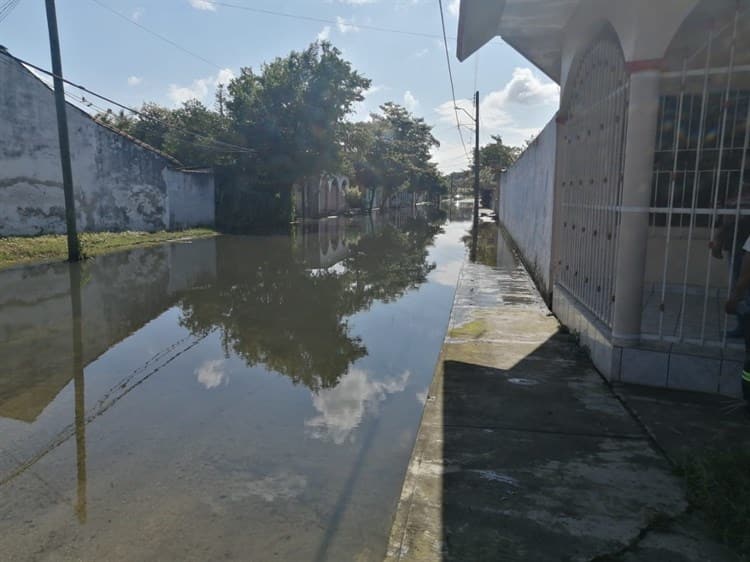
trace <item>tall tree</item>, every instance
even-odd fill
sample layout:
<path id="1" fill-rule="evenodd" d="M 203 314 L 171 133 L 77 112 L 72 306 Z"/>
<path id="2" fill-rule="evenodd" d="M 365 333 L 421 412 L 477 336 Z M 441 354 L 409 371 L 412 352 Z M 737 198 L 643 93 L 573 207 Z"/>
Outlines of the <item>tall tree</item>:
<path id="1" fill-rule="evenodd" d="M 363 94 L 371 82 L 352 69 L 352 65 L 341 57 L 341 52 L 326 41 L 314 43 L 302 52 L 296 52 L 263 65 L 258 73 L 249 68 L 242 69 L 241 75 L 229 83 L 226 107 L 234 128 L 247 146 L 252 146 L 256 153 L 241 159 L 239 172 L 245 177 L 244 184 L 270 192 L 276 201 L 277 220 L 284 221 L 290 216 L 291 188 L 294 183 L 303 183 L 337 166 L 340 156 L 341 145 L 339 135 L 345 116 L 351 112 L 354 103 L 364 99 Z"/>
<path id="2" fill-rule="evenodd" d="M 376 190 L 381 188 L 384 201 L 400 191 L 410 190 L 415 191 L 428 185 L 436 185 L 434 181 L 438 174 L 435 166 L 431 161 L 431 149 L 439 144 L 432 134 L 430 126 L 421 118 L 414 117 L 408 110 L 397 104 L 389 102 L 380 107 L 381 113 L 372 115 L 370 122 L 361 124 L 358 130 L 356 140 L 360 145 L 359 149 L 348 151 L 354 158 L 353 167 L 357 184 L 368 192 L 368 198 L 371 206 L 374 199 Z"/>

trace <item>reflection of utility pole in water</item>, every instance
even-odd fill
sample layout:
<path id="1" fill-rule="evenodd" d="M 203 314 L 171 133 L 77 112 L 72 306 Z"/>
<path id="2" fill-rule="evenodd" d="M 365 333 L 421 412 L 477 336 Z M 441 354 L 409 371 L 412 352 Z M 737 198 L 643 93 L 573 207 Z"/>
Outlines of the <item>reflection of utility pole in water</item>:
<path id="1" fill-rule="evenodd" d="M 450 178 L 450 188 L 449 192 L 448 209 L 449 211 L 448 216 L 450 222 L 452 219 L 452 212 L 454 204 L 454 175 L 455 174 L 451 173 Z"/>
<path id="2" fill-rule="evenodd" d="M 77 498 L 76 513 L 80 523 L 85 523 L 87 518 L 86 497 L 86 448 L 85 431 L 86 427 L 84 381 L 82 330 L 81 281 L 81 272 L 79 264 L 71 264 L 69 268 L 70 289 L 72 313 L 73 372 L 75 405 L 75 429 L 76 451 L 77 481 Z"/>

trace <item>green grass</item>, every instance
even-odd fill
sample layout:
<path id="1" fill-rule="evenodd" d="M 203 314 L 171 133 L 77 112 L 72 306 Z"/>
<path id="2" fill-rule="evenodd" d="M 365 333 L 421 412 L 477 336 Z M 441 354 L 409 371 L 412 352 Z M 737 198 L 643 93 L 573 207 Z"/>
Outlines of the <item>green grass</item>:
<path id="1" fill-rule="evenodd" d="M 79 236 L 83 255 L 89 257 L 139 246 L 153 245 L 182 239 L 208 237 L 216 235 L 216 231 L 209 229 L 189 229 L 189 230 L 169 232 L 165 231 L 149 233 L 145 232 L 108 232 L 84 233 Z M 22 264 L 39 262 L 62 261 L 67 260 L 67 240 L 65 235 L 41 235 L 28 237 L 0 237 L 0 269 Z"/>
<path id="2" fill-rule="evenodd" d="M 736 450 L 716 452 L 712 451 L 689 457 L 679 464 L 678 473 L 685 479 L 689 502 L 704 513 L 707 521 L 719 540 L 731 547 L 739 554 L 741 560 L 750 561 L 750 449 L 742 447 L 739 443 Z"/>

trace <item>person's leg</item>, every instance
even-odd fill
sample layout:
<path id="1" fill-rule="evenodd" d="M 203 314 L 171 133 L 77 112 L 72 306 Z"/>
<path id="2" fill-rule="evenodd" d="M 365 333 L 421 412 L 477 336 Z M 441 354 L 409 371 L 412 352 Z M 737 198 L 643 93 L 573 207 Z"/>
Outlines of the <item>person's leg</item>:
<path id="1" fill-rule="evenodd" d="M 732 259 L 729 259 L 730 289 L 729 287 L 730 294 L 733 289 L 739 277 L 741 269 L 743 257 L 743 251 L 739 251 Z M 730 338 L 739 338 L 744 337 L 745 333 L 744 325 L 745 323 L 745 316 L 737 313 L 736 318 L 736 327 L 726 333 L 726 336 Z"/>

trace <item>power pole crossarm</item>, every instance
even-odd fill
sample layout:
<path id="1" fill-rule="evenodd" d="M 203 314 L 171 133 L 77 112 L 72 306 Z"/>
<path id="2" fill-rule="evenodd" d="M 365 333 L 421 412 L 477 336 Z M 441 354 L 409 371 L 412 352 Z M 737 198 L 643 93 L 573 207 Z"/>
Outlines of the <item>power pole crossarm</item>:
<path id="1" fill-rule="evenodd" d="M 46 7 L 54 83 L 54 93 L 55 97 L 62 171 L 66 218 L 68 257 L 69 261 L 75 262 L 80 260 L 80 250 L 77 231 L 71 160 L 63 77 L 57 21 L 55 0 L 46 0 Z"/>

